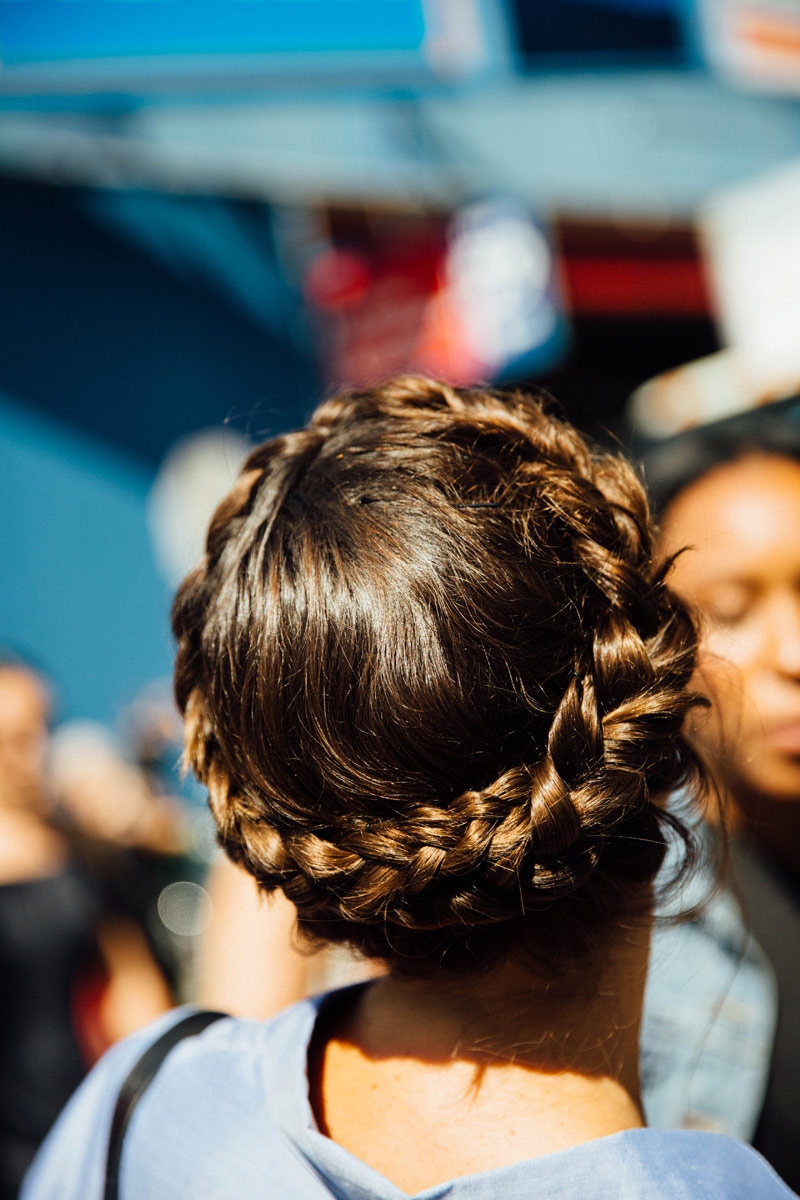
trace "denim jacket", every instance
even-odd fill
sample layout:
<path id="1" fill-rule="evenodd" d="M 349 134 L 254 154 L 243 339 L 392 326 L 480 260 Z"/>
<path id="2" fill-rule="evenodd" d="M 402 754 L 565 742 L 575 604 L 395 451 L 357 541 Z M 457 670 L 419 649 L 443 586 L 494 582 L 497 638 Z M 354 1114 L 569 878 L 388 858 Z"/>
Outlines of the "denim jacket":
<path id="1" fill-rule="evenodd" d="M 777 988 L 773 971 L 758 943 L 745 928 L 739 904 L 731 891 L 724 888 L 706 904 L 700 917 L 686 924 L 671 925 L 656 923 L 653 935 L 641 1039 L 641 1068 L 644 1105 L 648 1123 L 656 1128 L 681 1128 L 723 1132 L 748 1141 L 753 1137 L 765 1095 L 777 1017 Z M 688 907 L 702 900 L 709 890 L 711 867 L 707 864 L 669 906 Z"/>

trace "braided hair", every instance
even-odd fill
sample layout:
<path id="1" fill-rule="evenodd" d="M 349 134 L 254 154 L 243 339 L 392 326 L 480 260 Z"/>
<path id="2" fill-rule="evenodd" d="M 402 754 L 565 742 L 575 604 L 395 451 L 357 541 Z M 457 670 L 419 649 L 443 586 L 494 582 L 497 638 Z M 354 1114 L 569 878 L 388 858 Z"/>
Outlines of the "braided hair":
<path id="1" fill-rule="evenodd" d="M 666 796 L 699 770 L 681 730 L 688 710 L 701 700 L 688 689 L 697 650 L 693 619 L 664 583 L 667 564 L 655 564 L 647 502 L 637 475 L 621 458 L 592 450 L 577 432 L 528 395 L 459 389 L 418 377 L 403 377 L 368 391 L 345 392 L 320 405 L 306 429 L 269 440 L 251 455 L 236 486 L 212 519 L 204 562 L 182 583 L 173 608 L 176 696 L 185 717 L 187 761 L 207 787 L 222 846 L 268 890 L 279 888 L 296 904 L 300 928 L 316 939 L 341 941 L 410 973 L 483 969 L 513 951 L 554 969 L 601 946 L 604 933 L 649 907 L 652 881 L 665 855 Z"/>

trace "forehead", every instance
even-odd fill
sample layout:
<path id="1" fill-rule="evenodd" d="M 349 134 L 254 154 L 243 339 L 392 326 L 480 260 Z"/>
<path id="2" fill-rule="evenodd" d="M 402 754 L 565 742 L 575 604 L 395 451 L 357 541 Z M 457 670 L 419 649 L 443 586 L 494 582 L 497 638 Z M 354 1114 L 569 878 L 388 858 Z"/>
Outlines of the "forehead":
<path id="1" fill-rule="evenodd" d="M 693 547 L 676 562 L 674 577 L 675 584 L 714 577 L 747 576 L 758 578 L 787 573 L 800 575 L 800 463 L 777 455 L 757 453 L 715 468 L 683 490 L 668 507 L 662 523 L 661 547 L 664 553 L 672 553 L 686 546 Z"/>

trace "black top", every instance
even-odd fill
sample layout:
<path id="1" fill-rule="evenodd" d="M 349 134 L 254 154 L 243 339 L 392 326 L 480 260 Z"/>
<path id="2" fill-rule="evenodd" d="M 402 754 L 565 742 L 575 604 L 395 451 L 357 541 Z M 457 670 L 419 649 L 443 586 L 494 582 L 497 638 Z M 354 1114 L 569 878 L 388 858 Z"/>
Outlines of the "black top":
<path id="1" fill-rule="evenodd" d="M 70 865 L 59 874 L 0 886 L 0 1139 L 0 1200 L 16 1200 L 20 1181 L 39 1144 L 86 1070 L 75 1036 L 72 1014 L 75 981 L 82 967 L 91 961 L 95 949 L 94 935 L 100 906 L 94 888 Z"/>
<path id="2" fill-rule="evenodd" d="M 775 973 L 778 987 L 778 1021 L 765 1101 L 753 1143 L 793 1190 L 800 1191 L 800 879 L 750 850 L 735 844 L 732 854 L 746 916 Z"/>

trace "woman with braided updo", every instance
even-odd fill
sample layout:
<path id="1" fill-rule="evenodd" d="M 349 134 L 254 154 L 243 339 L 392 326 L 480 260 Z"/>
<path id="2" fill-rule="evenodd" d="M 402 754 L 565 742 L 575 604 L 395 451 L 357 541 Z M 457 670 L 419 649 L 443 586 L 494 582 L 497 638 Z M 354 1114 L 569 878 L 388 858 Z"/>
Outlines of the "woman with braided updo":
<path id="1" fill-rule="evenodd" d="M 297 1005 L 269 1023 L 222 1020 L 174 1049 L 140 1103 L 126 1135 L 121 1171 L 121 1197 L 385 1198 L 417 1193 L 454 1200 L 508 1198 L 783 1197 L 791 1195 L 755 1152 L 724 1136 L 644 1130 L 638 1083 L 638 1036 L 654 885 L 670 837 L 691 853 L 692 835 L 664 801 L 676 788 L 696 789 L 701 771 L 682 731 L 686 714 L 702 700 L 690 690 L 697 642 L 690 614 L 664 583 L 641 484 L 624 461 L 595 451 L 533 398 L 457 389 L 410 376 L 362 393 L 344 393 L 319 407 L 305 430 L 274 439 L 255 451 L 210 525 L 205 560 L 182 586 L 175 601 L 176 695 L 186 718 L 187 760 L 207 787 L 222 846 L 268 891 L 279 889 L 296 905 L 299 929 L 311 942 L 340 942 L 387 965 L 385 977 Z M 24 1200 L 99 1198 L 107 1131 L 119 1084 L 151 1034 L 111 1051 L 61 1122 L 30 1178 Z"/>

